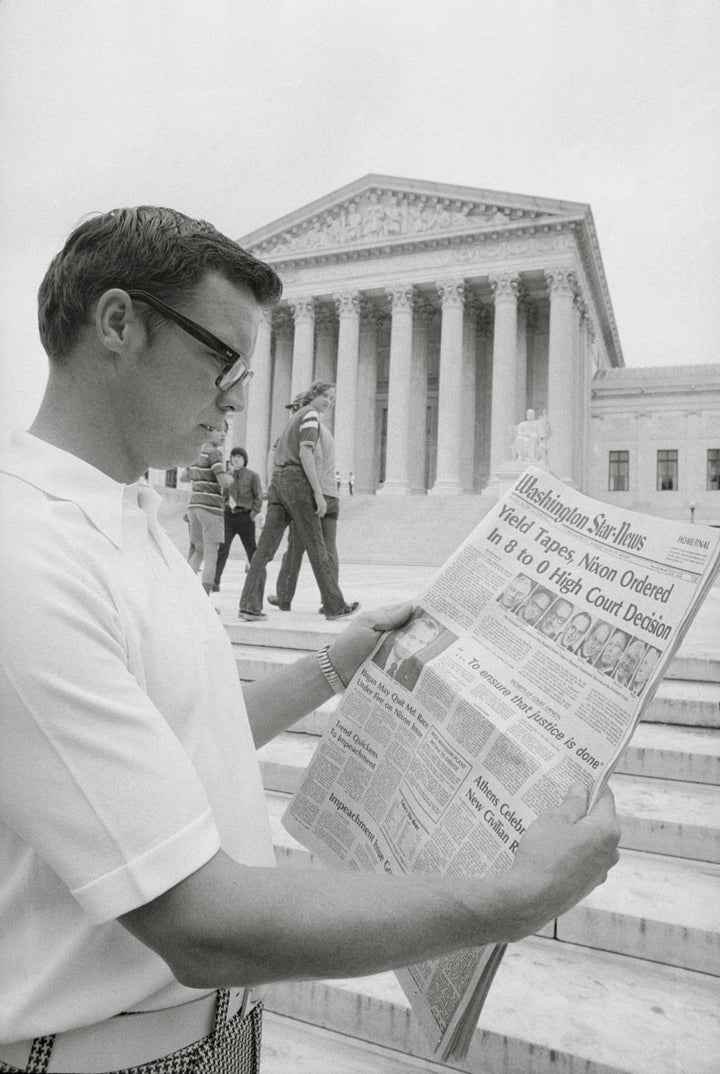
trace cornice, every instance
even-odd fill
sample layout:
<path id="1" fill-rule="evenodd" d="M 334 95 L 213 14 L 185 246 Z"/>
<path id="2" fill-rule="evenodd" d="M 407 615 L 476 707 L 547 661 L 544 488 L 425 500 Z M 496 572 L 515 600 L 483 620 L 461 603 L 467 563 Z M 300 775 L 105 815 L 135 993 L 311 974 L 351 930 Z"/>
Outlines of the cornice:
<path id="1" fill-rule="evenodd" d="M 720 365 L 716 364 L 705 365 L 642 367 L 629 367 L 600 370 L 594 374 L 591 382 L 593 395 L 599 396 L 658 395 L 671 395 L 685 392 L 692 393 L 700 393 L 709 398 L 711 394 L 720 393 Z"/>
<path id="2" fill-rule="evenodd" d="M 464 248 L 516 238 L 579 232 L 583 224 L 582 218 L 570 217 L 543 220 L 486 224 L 473 227 L 471 223 L 462 230 L 440 230 L 435 233 L 403 234 L 393 237 L 365 241 L 359 240 L 340 244 L 335 247 L 268 252 L 263 244 L 253 245 L 245 244 L 245 248 L 280 271 L 284 268 L 301 268 L 307 266 L 382 257 L 404 253 L 452 247 Z"/>
<path id="3" fill-rule="evenodd" d="M 586 204 L 542 197 L 490 190 L 483 188 L 370 173 L 250 232 L 237 240 L 243 246 L 254 246 L 287 229 L 306 222 L 352 201 L 374 193 L 379 196 L 391 194 L 417 199 L 469 202 L 475 204 L 482 203 L 502 210 L 517 211 L 538 216 L 559 215 L 584 216 L 589 208 Z"/>
<path id="4" fill-rule="evenodd" d="M 440 250 L 455 251 L 459 261 L 482 261 L 484 247 L 490 257 L 504 243 L 509 245 L 527 238 L 565 235 L 572 239 L 592 296 L 599 330 L 612 366 L 625 365 L 592 214 L 588 205 L 466 187 L 370 174 L 239 239 L 239 243 L 286 275 L 306 268 Z"/>

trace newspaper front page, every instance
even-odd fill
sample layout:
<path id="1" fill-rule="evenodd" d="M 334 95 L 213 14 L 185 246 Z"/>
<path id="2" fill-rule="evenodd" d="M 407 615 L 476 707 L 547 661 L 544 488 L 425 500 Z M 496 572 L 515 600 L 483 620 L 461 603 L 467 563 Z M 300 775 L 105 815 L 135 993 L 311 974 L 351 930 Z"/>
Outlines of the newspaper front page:
<path id="1" fill-rule="evenodd" d="M 447 562 L 418 599 L 411 620 L 400 629 L 384 635 L 349 686 L 283 820 L 290 833 L 324 860 L 358 871 L 469 876 L 490 875 L 510 868 L 520 839 L 537 815 L 560 801 L 571 784 L 580 780 L 596 796 L 628 741 L 719 566 L 719 531 L 651 518 L 591 500 L 541 470 L 528 469 Z M 445 1058 L 465 1053 L 502 951 L 489 947 L 465 950 L 397 972 L 401 984 L 436 1053 Z"/>

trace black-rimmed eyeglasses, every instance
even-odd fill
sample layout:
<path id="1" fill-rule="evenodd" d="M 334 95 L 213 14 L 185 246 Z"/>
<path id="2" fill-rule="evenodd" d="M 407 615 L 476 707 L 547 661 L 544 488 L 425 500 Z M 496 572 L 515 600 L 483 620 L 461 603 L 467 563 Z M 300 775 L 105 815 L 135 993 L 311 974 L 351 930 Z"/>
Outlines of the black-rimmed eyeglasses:
<path id="1" fill-rule="evenodd" d="M 200 325 L 173 309 L 161 300 L 142 290 L 133 289 L 126 292 L 130 297 L 146 303 L 215 353 L 225 362 L 225 367 L 215 380 L 216 387 L 224 392 L 252 377 L 253 373 L 243 355 L 226 344 Z"/>

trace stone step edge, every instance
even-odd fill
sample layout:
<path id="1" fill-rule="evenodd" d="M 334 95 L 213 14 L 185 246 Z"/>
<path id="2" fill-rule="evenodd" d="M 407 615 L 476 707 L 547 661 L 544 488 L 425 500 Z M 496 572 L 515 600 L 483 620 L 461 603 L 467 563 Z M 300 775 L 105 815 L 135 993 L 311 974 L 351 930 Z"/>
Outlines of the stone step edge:
<path id="1" fill-rule="evenodd" d="M 610 780 L 614 791 L 622 830 L 621 847 L 694 860 L 715 863 L 720 862 L 720 818 L 715 807 L 715 816 L 707 817 L 707 806 L 720 807 L 720 798 L 715 787 L 699 783 L 691 783 L 615 773 Z M 271 759 L 275 743 L 270 743 L 261 750 L 266 756 L 260 758 L 261 774 L 266 790 L 293 794 L 300 782 L 305 765 L 283 760 L 276 762 Z M 638 809 L 631 799 L 645 796 L 646 804 L 648 793 L 652 795 L 651 805 L 656 809 L 654 813 Z M 311 749 L 306 748 L 308 763 Z"/>
<path id="2" fill-rule="evenodd" d="M 307 1021 L 266 1010 L 263 1017 L 262 1042 L 262 1071 L 268 1074 L 379 1074 L 449 1074 L 447 1065 L 407 1055 L 392 1048 L 374 1044 L 338 1031 L 319 1026 Z"/>
<path id="3" fill-rule="evenodd" d="M 347 621 L 331 622 L 318 615 L 317 622 L 301 622 L 291 627 L 274 621 L 277 614 L 272 607 L 267 613 L 269 619 L 251 623 L 223 616 L 223 624 L 234 648 L 239 649 L 251 649 L 258 648 L 290 653 L 297 657 L 313 652 L 331 642 L 346 628 Z M 699 681 L 720 683 L 720 659 L 709 656 L 675 654 L 664 677 L 664 681 Z"/>
<path id="4" fill-rule="evenodd" d="M 717 729 L 650 721 L 640 721 L 616 769 L 619 773 L 720 786 L 720 736 Z M 286 734 L 306 736 L 319 739 L 333 722 L 340 698 L 336 696 L 288 728 Z"/>
<path id="5" fill-rule="evenodd" d="M 532 938 L 511 946 L 492 985 L 467 1061 L 448 1066 L 475 1074 L 501 1071 L 505 1074 L 580 1074 L 684 1074 L 717 1074 L 716 1060 L 720 1045 L 720 980 L 705 975 L 623 956 Z M 296 982 L 271 987 L 265 1004 L 270 1010 L 425 1059 L 433 1058 L 393 973 L 347 981 Z M 556 1017 L 541 1013 L 549 1005 Z M 696 1050 L 697 1041 L 705 1042 L 701 1053 Z M 627 993 L 618 994 L 623 983 Z M 533 982 L 539 976 L 542 988 Z"/>
<path id="6" fill-rule="evenodd" d="M 655 695 L 641 718 L 641 722 L 656 722 L 671 723 L 681 726 L 698 726 L 713 729 L 720 728 L 720 690 L 716 683 L 699 681 L 689 682 L 665 679 L 661 682 Z M 236 665 L 241 682 L 254 681 L 261 679 L 278 669 L 287 667 L 307 653 L 287 650 L 271 650 L 260 647 L 250 647 L 246 649 L 235 646 Z"/>
<path id="7" fill-rule="evenodd" d="M 716 912 L 717 903 L 715 896 L 720 890 L 720 863 L 698 862 L 640 851 L 624 849 L 619 863 L 605 886 L 592 893 L 577 906 L 543 928 L 537 935 L 590 948 L 628 954 L 651 961 L 720 976 L 720 916 Z M 707 896 L 705 920 L 699 925 L 656 913 L 650 888 L 657 878 L 660 866 L 664 882 L 678 890 L 690 885 L 697 901 L 704 889 Z M 291 836 L 281 824 L 290 797 L 286 800 L 268 802 L 273 843 L 280 867 L 331 869 Z M 692 917 L 694 908 L 685 906 L 686 916 Z"/>

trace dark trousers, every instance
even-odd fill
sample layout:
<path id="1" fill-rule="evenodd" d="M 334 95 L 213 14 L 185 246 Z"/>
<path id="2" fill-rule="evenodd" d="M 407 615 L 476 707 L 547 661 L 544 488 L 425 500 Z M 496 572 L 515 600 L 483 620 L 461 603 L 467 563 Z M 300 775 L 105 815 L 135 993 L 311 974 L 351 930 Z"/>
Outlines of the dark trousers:
<path id="1" fill-rule="evenodd" d="M 294 524 L 291 522 L 288 533 L 288 542 L 276 583 L 276 594 L 281 606 L 290 605 L 295 594 L 305 548 Z M 336 541 L 337 526 L 339 510 L 339 498 L 326 495 L 327 512 L 320 520 L 321 529 L 336 582 L 339 577 L 339 562 Z"/>
<path id="2" fill-rule="evenodd" d="M 233 539 L 238 536 L 242 543 L 249 563 L 256 552 L 255 523 L 248 509 L 242 508 L 226 508 L 224 514 L 225 537 L 223 543 L 218 550 L 214 586 L 215 590 L 219 589 L 221 579 L 229 554 Z"/>
<path id="3" fill-rule="evenodd" d="M 326 615 L 340 614 L 347 603 L 338 585 L 335 566 L 326 546 L 311 487 L 301 466 L 289 466 L 275 471 L 269 490 L 265 524 L 240 597 L 240 611 L 258 614 L 262 609 L 267 563 L 272 560 L 291 521 L 294 525 L 295 533 L 307 552 L 320 593 Z"/>

